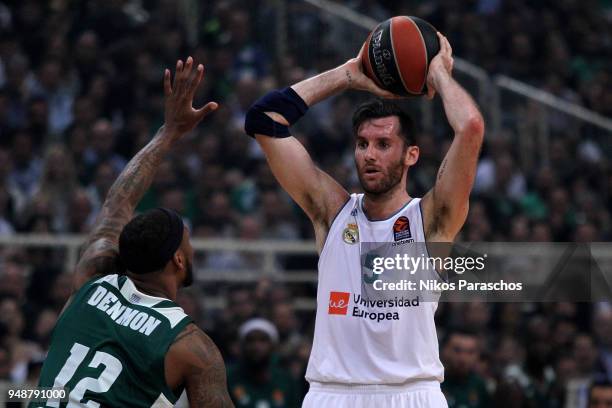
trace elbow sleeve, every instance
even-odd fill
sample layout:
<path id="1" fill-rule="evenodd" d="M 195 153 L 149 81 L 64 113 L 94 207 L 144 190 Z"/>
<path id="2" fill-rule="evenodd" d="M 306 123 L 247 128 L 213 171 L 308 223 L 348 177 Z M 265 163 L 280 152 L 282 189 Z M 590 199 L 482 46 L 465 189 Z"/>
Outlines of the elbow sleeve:
<path id="1" fill-rule="evenodd" d="M 288 87 L 282 90 L 274 90 L 265 95 L 255 102 L 249 109 L 246 114 L 244 129 L 247 134 L 252 137 L 256 134 L 260 134 L 278 138 L 288 137 L 290 135 L 288 126 L 286 126 L 273 120 L 264 112 L 274 112 L 281 115 L 292 125 L 300 119 L 305 114 L 308 109 L 307 104 L 292 88 Z"/>

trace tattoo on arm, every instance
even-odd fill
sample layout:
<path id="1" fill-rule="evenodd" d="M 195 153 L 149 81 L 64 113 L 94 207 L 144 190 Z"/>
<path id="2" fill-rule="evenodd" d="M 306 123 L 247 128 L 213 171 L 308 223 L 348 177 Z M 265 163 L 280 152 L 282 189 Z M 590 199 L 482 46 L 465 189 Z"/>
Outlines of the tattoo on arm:
<path id="1" fill-rule="evenodd" d="M 115 241 L 121 229 L 130 219 L 136 206 L 150 185 L 157 169 L 170 147 L 169 141 L 161 136 L 162 128 L 149 144 L 139 152 L 126 166 L 110 189 L 93 233 Z"/>
<path id="2" fill-rule="evenodd" d="M 351 86 L 352 82 L 352 77 L 349 71 L 350 70 L 346 70 L 345 72 L 348 82 L 349 87 Z"/>
<path id="3" fill-rule="evenodd" d="M 111 187 L 95 224 L 84 246 L 82 256 L 77 267 L 77 272 L 82 273 L 89 277 L 112 272 L 99 266 L 112 264 L 108 262 L 92 263 L 92 258 L 99 257 L 112 257 L 117 255 L 118 238 L 122 229 L 132 217 L 134 209 L 152 182 L 156 170 L 170 148 L 171 144 L 167 136 L 162 135 L 164 128 L 162 127 L 150 142 L 131 159 Z"/>
<path id="4" fill-rule="evenodd" d="M 195 325 L 191 324 L 190 324 L 180 333 L 177 336 L 174 340 L 173 343 L 177 343 L 181 340 L 188 336 L 195 334 L 193 333 L 199 330 Z"/>
<path id="5" fill-rule="evenodd" d="M 191 407 L 208 407 L 217 408 L 234 407 L 227 390 L 227 384 L 225 367 L 224 362 L 218 349 L 208 336 L 195 326 L 192 326 L 176 337 L 175 343 L 182 340 L 188 351 L 189 361 L 188 371 L 186 381 L 187 394 Z"/>

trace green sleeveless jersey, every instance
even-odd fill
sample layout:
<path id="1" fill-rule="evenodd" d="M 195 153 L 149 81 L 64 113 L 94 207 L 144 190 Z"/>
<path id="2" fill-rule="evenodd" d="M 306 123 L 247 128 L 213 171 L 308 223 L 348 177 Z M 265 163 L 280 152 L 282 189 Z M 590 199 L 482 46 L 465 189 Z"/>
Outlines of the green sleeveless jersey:
<path id="1" fill-rule="evenodd" d="M 88 282 L 76 293 L 71 303 L 59 318 L 53 333 L 49 352 L 43 366 L 39 383 L 39 387 L 65 387 L 69 396 L 69 402 L 54 400 L 29 404 L 29 408 L 38 407 L 172 407 L 178 398 L 166 385 L 164 367 L 165 354 L 175 338 L 191 320 L 179 306 L 167 299 L 155 297 L 139 292 L 131 280 L 125 276 L 109 275 Z"/>

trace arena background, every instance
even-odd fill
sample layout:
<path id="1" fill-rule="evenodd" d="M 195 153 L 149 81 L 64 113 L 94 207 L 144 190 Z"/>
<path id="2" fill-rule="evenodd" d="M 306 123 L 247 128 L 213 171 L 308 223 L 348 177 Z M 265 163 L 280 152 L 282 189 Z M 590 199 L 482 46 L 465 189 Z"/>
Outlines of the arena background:
<path id="1" fill-rule="evenodd" d="M 163 121 L 162 71 L 190 54 L 208 70 L 197 104 L 214 99 L 221 107 L 181 143 L 161 168 L 138 210 L 162 205 L 180 211 L 194 234 L 196 285 L 180 294 L 178 301 L 219 346 L 230 369 L 246 359 L 236 329 L 253 315 L 269 318 L 281 334 L 272 360 L 275 381 L 292 379 L 291 398 L 300 402 L 308 387 L 303 379 L 314 323 L 317 262 L 310 223 L 274 180 L 258 147 L 242 130 L 245 110 L 265 90 L 287 85 L 338 64 L 356 54 L 369 29 L 392 15 L 417 15 L 431 22 L 450 39 L 456 57 L 454 75 L 478 101 L 488 125 L 468 217 L 459 241 L 576 242 L 610 241 L 612 198 L 612 2 L 591 0 L 350 1 L 337 3 L 320 0 L 218 1 L 124 0 L 54 1 L 0 0 L 0 378 L 4 385 L 35 383 L 58 313 L 69 296 L 70 276 L 82 238 L 98 213 L 106 192 L 125 163 L 147 142 Z M 456 326 L 475 332 L 478 348 L 471 356 L 442 351 L 448 377 L 463 387 L 445 390 L 452 408 L 455 391 L 478 396 L 476 406 L 515 407 L 584 407 L 590 382 L 610 380 L 612 373 L 612 303 L 440 303 L 436 321 L 441 341 Z M 350 118 L 354 107 L 369 95 L 348 92 L 314 107 L 293 130 L 319 164 L 349 190 L 360 190 L 353 164 Z M 452 137 L 438 99 L 415 98 L 404 102 L 417 118 L 421 159 L 410 172 L 410 194 L 420 196 L 433 184 L 437 168 Z M 230 384 L 232 395 L 246 378 Z"/>

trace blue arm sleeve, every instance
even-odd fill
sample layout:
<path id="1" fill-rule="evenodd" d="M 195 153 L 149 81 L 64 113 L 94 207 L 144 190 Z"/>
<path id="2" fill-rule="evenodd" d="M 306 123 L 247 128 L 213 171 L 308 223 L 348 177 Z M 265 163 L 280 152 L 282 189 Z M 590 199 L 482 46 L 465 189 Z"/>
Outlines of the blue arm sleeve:
<path id="1" fill-rule="evenodd" d="M 245 132 L 253 138 L 255 134 L 259 134 L 279 138 L 288 137 L 290 134 L 288 126 L 279 123 L 270 118 L 265 112 L 274 112 L 284 116 L 291 126 L 296 122 L 305 114 L 308 109 L 307 104 L 292 88 L 288 87 L 284 89 L 272 91 L 265 95 L 254 103 L 247 112 L 245 120 Z"/>

